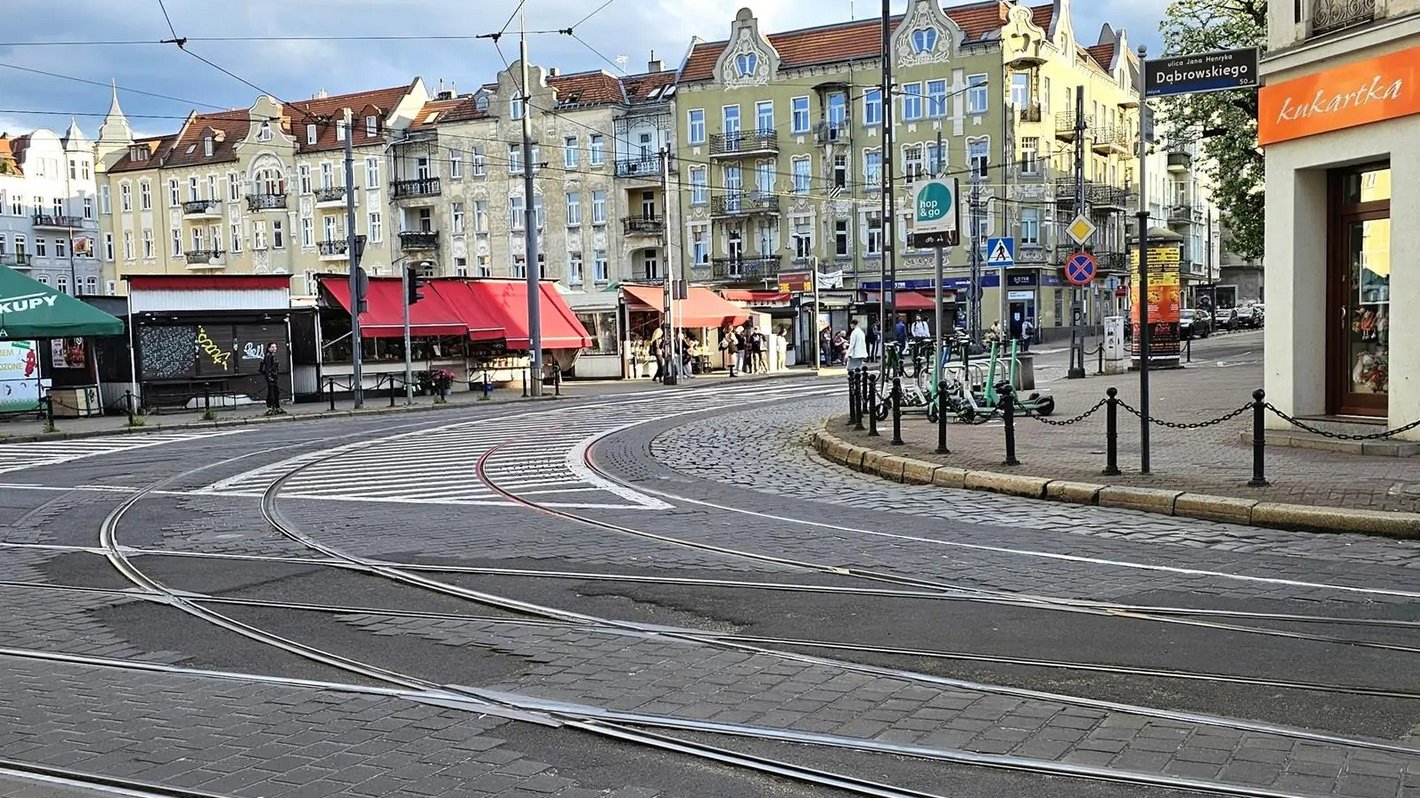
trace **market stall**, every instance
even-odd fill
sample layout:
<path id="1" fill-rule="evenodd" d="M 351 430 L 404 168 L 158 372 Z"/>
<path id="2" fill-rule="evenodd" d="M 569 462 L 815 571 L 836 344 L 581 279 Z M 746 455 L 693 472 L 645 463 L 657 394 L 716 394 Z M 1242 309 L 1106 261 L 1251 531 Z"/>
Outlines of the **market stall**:
<path id="1" fill-rule="evenodd" d="M 694 341 L 693 345 L 698 353 L 697 362 L 715 367 L 722 367 L 720 360 L 709 353 L 717 351 L 722 331 L 732 325 L 744 324 L 752 315 L 742 307 L 726 300 L 704 286 L 689 286 L 686 299 L 676 301 L 672 316 L 679 330 L 684 330 Z M 650 376 L 654 369 L 654 359 L 648 352 L 651 341 L 659 339 L 664 326 L 665 299 L 663 286 L 623 284 L 621 290 L 627 321 L 627 341 L 622 351 L 627 377 Z"/>

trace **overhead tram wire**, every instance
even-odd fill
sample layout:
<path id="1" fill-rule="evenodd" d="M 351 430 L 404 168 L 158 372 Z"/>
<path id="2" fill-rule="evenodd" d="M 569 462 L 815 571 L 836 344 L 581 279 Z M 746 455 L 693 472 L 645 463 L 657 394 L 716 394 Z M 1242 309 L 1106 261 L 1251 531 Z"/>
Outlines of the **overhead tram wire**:
<path id="1" fill-rule="evenodd" d="M 226 110 L 231 110 L 218 105 L 186 99 L 160 93 L 131 88 L 113 83 L 107 83 L 99 81 L 7 63 L 0 62 L 0 68 L 6 68 L 29 73 L 107 88 L 121 89 L 126 92 L 197 106 Z"/>

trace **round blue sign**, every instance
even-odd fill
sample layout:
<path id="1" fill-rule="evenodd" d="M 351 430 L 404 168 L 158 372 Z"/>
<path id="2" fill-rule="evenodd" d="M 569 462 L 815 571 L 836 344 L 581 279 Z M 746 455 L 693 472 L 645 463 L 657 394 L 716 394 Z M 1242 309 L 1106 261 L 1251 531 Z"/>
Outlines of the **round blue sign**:
<path id="1" fill-rule="evenodd" d="M 1066 278 L 1073 284 L 1082 286 L 1091 282 L 1096 275 L 1096 262 L 1094 256 L 1087 252 L 1079 251 L 1072 254 L 1065 262 L 1064 269 Z"/>

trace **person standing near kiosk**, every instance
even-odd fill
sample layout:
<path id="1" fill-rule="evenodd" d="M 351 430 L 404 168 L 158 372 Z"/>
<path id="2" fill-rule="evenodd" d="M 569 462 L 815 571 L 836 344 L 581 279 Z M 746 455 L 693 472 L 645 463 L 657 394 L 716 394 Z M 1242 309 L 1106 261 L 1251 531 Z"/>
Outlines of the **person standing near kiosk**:
<path id="1" fill-rule="evenodd" d="M 278 346 L 273 341 L 268 347 L 258 372 L 265 378 L 267 393 L 267 415 L 275 415 L 284 413 L 280 406 L 279 375 L 280 368 L 277 356 Z"/>

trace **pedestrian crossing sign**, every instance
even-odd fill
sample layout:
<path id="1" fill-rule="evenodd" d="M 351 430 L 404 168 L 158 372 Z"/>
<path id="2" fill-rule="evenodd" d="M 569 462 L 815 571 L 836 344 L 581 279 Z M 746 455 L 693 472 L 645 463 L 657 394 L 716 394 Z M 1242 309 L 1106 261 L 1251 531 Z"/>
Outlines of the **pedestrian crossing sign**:
<path id="1" fill-rule="evenodd" d="M 1014 265 L 1014 239 L 1010 237 L 987 238 L 987 265 L 1009 267 Z"/>

